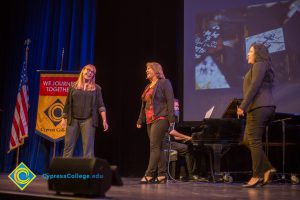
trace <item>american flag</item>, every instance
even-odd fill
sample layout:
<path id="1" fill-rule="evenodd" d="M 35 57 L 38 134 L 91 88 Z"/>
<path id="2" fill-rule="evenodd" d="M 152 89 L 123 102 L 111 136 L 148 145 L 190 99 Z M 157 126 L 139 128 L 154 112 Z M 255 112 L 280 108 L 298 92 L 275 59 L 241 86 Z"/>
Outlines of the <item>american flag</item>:
<path id="1" fill-rule="evenodd" d="M 14 115 L 13 120 L 11 132 L 9 147 L 9 151 L 10 151 L 18 147 L 24 143 L 24 138 L 28 137 L 28 116 L 29 102 L 28 87 L 27 66 L 27 58 L 26 61 L 24 61 L 21 73 L 21 77 L 18 90 L 17 99 L 15 107 Z"/>

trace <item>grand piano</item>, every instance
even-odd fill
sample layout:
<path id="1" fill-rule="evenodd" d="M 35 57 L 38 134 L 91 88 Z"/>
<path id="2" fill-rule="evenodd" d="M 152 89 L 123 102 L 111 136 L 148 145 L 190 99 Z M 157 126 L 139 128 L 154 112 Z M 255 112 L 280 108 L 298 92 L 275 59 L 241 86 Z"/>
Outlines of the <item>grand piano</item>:
<path id="1" fill-rule="evenodd" d="M 230 102 L 222 116 L 222 118 L 211 118 L 205 119 L 200 122 L 200 126 L 194 128 L 195 132 L 191 133 L 193 146 L 204 145 L 212 148 L 213 152 L 213 162 L 214 176 L 217 176 L 221 174 L 220 168 L 221 164 L 221 160 L 222 154 L 225 149 L 229 150 L 228 149 L 234 145 L 238 145 L 242 140 L 244 130 L 245 122 L 245 118 L 237 118 L 236 112 L 237 106 L 239 106 L 242 100 L 235 98 Z"/>
<path id="2" fill-rule="evenodd" d="M 188 126 L 180 125 L 176 127 L 176 130 L 185 134 L 192 136 L 192 144 L 197 150 L 197 147 L 201 148 L 205 146 L 212 150 L 208 151 L 213 154 L 212 159 L 213 166 L 212 175 L 213 181 L 215 181 L 215 177 L 221 175 L 220 169 L 222 153 L 224 153 L 224 150 L 229 148 L 234 145 L 238 145 L 242 140 L 244 129 L 245 121 L 244 117 L 239 119 L 236 116 L 236 112 L 237 106 L 241 104 L 241 99 L 235 99 L 230 102 L 222 116 L 222 118 L 208 118 L 204 119 L 196 126 Z"/>
<path id="3" fill-rule="evenodd" d="M 228 151 L 231 147 L 238 146 L 242 141 L 244 131 L 245 123 L 245 118 L 237 118 L 236 112 L 237 106 L 239 106 L 242 100 L 240 99 L 234 98 L 230 103 L 221 118 L 213 119 L 214 118 L 205 119 L 200 122 L 198 126 L 184 126 L 178 127 L 179 131 L 192 136 L 192 143 L 194 146 L 198 146 L 202 145 L 210 147 L 213 151 L 213 171 L 214 169 L 213 180 L 215 181 L 214 177 L 223 174 L 220 169 L 221 167 L 221 159 L 223 154 L 224 156 L 224 151 Z M 276 113 L 272 124 L 270 122 L 269 133 L 264 136 L 265 150 L 268 150 L 270 144 L 275 140 L 280 142 L 281 144 L 286 141 L 282 141 L 282 131 L 284 131 L 284 136 L 288 135 L 286 134 L 286 123 L 291 124 L 297 128 L 292 130 L 296 133 L 298 131 L 297 137 L 300 137 L 299 131 L 300 117 L 297 115 L 285 113 Z M 300 144 L 300 139 L 293 139 L 296 144 Z M 284 129 L 279 128 L 278 132 L 278 122 L 282 126 L 284 126 Z M 283 160 L 283 172 L 285 164 Z M 271 130 L 273 134 L 269 134 Z M 300 165 L 300 157 L 299 159 L 299 167 Z M 286 144 L 282 145 L 285 146 Z"/>

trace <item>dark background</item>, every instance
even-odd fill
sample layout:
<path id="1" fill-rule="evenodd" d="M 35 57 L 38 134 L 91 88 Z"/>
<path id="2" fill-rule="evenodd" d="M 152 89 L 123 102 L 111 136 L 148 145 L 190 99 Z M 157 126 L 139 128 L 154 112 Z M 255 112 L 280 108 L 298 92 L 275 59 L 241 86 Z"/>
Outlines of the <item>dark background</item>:
<path id="1" fill-rule="evenodd" d="M 136 127 L 136 122 L 139 112 L 141 101 L 140 97 L 147 83 L 145 69 L 146 71 L 145 63 L 149 61 L 156 61 L 162 64 L 166 77 L 170 79 L 173 85 L 175 96 L 179 95 L 179 88 L 178 79 L 179 75 L 180 31 L 180 21 L 182 5 L 181 1 L 163 1 L 156 0 L 152 1 L 123 1 L 119 2 L 111 1 L 98 1 L 97 22 L 95 53 L 95 64 L 97 67 L 97 81 L 103 88 L 103 95 L 107 108 L 108 119 L 110 126 L 109 134 L 101 133 L 100 129 L 96 138 L 95 151 L 97 156 L 108 159 L 111 163 L 118 164 L 121 170 L 124 175 L 142 175 L 147 166 L 149 150 L 148 140 L 145 127 L 139 130 Z"/>

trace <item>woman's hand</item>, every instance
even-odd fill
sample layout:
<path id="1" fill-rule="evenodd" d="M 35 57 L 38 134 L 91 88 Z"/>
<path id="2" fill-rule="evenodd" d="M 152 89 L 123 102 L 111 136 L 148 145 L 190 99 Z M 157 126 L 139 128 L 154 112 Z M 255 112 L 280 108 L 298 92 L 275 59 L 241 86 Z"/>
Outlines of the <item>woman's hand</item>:
<path id="1" fill-rule="evenodd" d="M 62 118 L 61 123 L 62 128 L 66 129 L 64 128 L 66 128 L 67 120 L 68 119 Z"/>
<path id="2" fill-rule="evenodd" d="M 106 120 L 103 120 L 103 125 L 104 131 L 107 131 L 109 127 Z"/>
<path id="3" fill-rule="evenodd" d="M 237 115 L 239 119 L 239 116 L 244 116 L 244 112 L 241 108 L 237 108 Z"/>
<path id="4" fill-rule="evenodd" d="M 183 143 L 188 142 L 186 141 L 191 141 L 192 139 L 192 137 L 188 136 L 187 136 L 183 139 Z"/>
<path id="5" fill-rule="evenodd" d="M 188 141 L 191 141 L 192 139 L 192 137 L 188 136 L 184 135 L 186 136 L 174 136 L 175 140 L 176 140 L 180 141 L 184 143 Z M 172 133 L 172 132 L 173 131 L 169 132 Z"/>
<path id="6" fill-rule="evenodd" d="M 140 124 L 136 124 L 137 129 L 138 128 L 141 128 L 143 126 Z"/>

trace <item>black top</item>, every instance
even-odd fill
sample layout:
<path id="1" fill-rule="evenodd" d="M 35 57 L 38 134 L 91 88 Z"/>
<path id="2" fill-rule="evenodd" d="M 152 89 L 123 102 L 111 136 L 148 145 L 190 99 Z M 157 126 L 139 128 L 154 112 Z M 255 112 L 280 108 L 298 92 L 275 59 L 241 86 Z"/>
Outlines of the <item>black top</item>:
<path id="1" fill-rule="evenodd" d="M 93 126 L 96 127 L 98 126 L 99 117 L 99 113 L 103 112 L 107 112 L 106 111 L 102 96 L 101 88 L 100 86 L 96 84 L 96 89 L 95 91 L 91 91 L 92 95 L 92 102 L 91 107 L 93 123 Z M 67 119 L 68 126 L 69 124 L 70 126 L 73 116 L 73 111 L 74 107 L 73 96 L 78 90 L 73 87 L 70 87 L 68 93 L 64 108 L 62 117 Z M 86 109 L 83 105 L 82 108 L 82 109 Z"/>
<path id="2" fill-rule="evenodd" d="M 78 119 L 86 119 L 92 116 L 92 109 L 93 93 L 92 91 L 74 90 L 72 97 L 73 107 L 72 113 L 72 117 Z"/>
<path id="3" fill-rule="evenodd" d="M 270 79 L 271 73 L 270 63 L 266 62 L 256 62 L 255 64 L 251 66 L 251 67 L 245 76 L 243 83 L 243 100 L 241 103 L 240 108 L 248 112 L 249 112 L 257 108 L 267 106 L 275 106 L 272 94 L 273 82 L 271 78 Z"/>
<path id="4" fill-rule="evenodd" d="M 171 123 L 175 122 L 174 113 L 174 97 L 172 85 L 168 79 L 159 79 L 153 89 L 153 96 L 152 103 L 153 101 L 154 115 L 156 117 L 165 117 L 168 119 L 169 123 Z M 145 122 L 146 121 L 145 110 L 145 103 L 142 99 L 142 103 L 138 120 L 137 119 L 137 124 L 141 124 Z M 149 85 L 145 87 L 149 87 Z"/>

